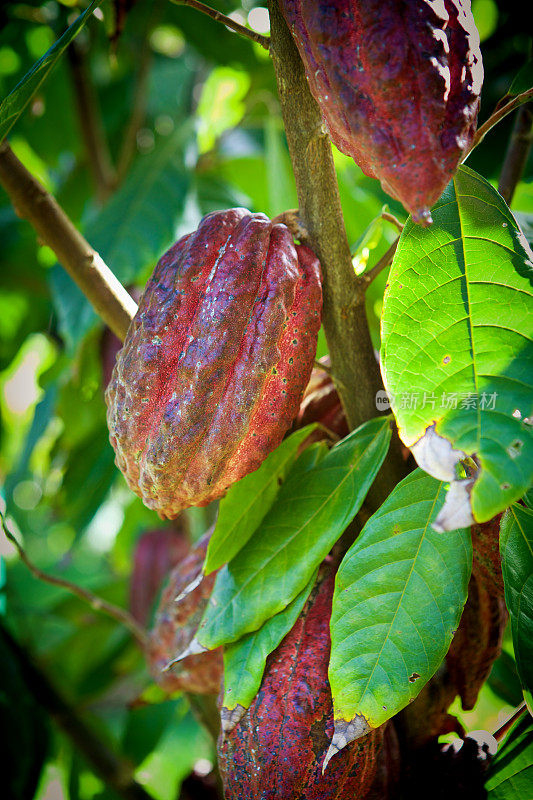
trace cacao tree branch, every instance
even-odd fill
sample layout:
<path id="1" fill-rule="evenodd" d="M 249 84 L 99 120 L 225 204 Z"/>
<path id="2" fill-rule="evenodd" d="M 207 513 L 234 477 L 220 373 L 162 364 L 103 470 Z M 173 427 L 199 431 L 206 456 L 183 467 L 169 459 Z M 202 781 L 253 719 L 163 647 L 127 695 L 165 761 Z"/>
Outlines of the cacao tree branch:
<path id="1" fill-rule="evenodd" d="M 270 51 L 275 71 L 281 108 L 297 190 L 300 216 L 307 234 L 304 243 L 309 245 L 321 262 L 323 278 L 323 323 L 331 360 L 332 371 L 349 426 L 353 429 L 377 415 L 376 394 L 383 386 L 379 367 L 375 356 L 366 315 L 364 286 L 358 282 L 353 266 L 345 229 L 330 141 L 324 131 L 320 111 L 309 90 L 302 62 L 276 0 L 268 0 L 271 24 Z M 402 461 L 399 440 L 395 434 L 386 460 L 369 492 L 367 500 L 373 510 L 378 507 L 405 473 L 405 465 Z"/>
<path id="2" fill-rule="evenodd" d="M 371 341 L 365 313 L 364 295 L 357 283 L 345 230 L 330 142 L 323 130 L 320 111 L 308 88 L 302 63 L 289 31 L 275 0 L 269 0 L 271 23 L 271 55 L 273 60 L 285 129 L 298 193 L 300 215 L 308 234 L 306 242 L 318 256 L 322 267 L 324 294 L 323 321 L 332 364 L 332 372 L 338 381 L 340 394 L 350 427 L 354 428 L 376 414 L 375 393 L 383 388 Z"/>
<path id="3" fill-rule="evenodd" d="M 205 14 L 214 20 L 221 23 L 232 30 L 241 35 L 250 39 L 258 44 L 268 51 L 270 46 L 270 39 L 252 30 L 247 28 L 229 17 L 197 0 L 169 0 L 176 5 L 185 5 L 195 9 Z"/>
<path id="4" fill-rule="evenodd" d="M 515 96 L 508 102 L 500 108 L 497 108 L 487 120 L 479 127 L 474 136 L 471 144 L 469 148 L 466 152 L 463 158 L 463 163 L 474 148 L 478 146 L 484 138 L 487 133 L 507 115 L 519 107 L 533 98 L 533 87 L 525 92 Z"/>
<path id="5" fill-rule="evenodd" d="M 498 190 L 509 206 L 511 204 L 515 189 L 521 178 L 526 165 L 533 141 L 533 102 L 522 105 L 518 111 L 500 174 Z"/>
<path id="6" fill-rule="evenodd" d="M 47 676 L 9 632 L 2 626 L 1 633 L 7 640 L 11 650 L 15 653 L 26 685 L 37 701 L 46 711 L 75 747 L 85 758 L 95 772 L 116 795 L 124 800 L 154 800 L 143 787 L 135 781 L 134 775 L 135 765 L 102 740 L 102 736 L 91 728 L 77 710 L 71 706 L 52 684 Z"/>
<path id="7" fill-rule="evenodd" d="M 23 548 L 8 527 L 4 514 L 0 510 L 0 517 L 2 528 L 6 537 L 15 547 L 21 559 L 26 566 L 37 579 L 52 585 L 63 588 L 87 603 L 95 610 L 106 614 L 127 628 L 144 651 L 147 643 L 147 633 L 126 610 L 108 602 L 90 591 L 72 582 L 46 573 L 39 569 L 28 557 Z"/>
<path id="8" fill-rule="evenodd" d="M 528 710 L 525 701 L 518 706 L 512 714 L 493 734 L 494 738 L 500 743 L 517 720 L 528 713 Z"/>
<path id="9" fill-rule="evenodd" d="M 74 101 L 76 108 L 81 136 L 84 142 L 87 158 L 87 163 L 95 185 L 98 200 L 103 204 L 116 187 L 116 172 L 113 165 L 96 96 L 92 82 L 90 78 L 84 54 L 78 42 L 73 41 L 66 50 L 74 89 Z"/>
<path id="10" fill-rule="evenodd" d="M 371 269 L 359 276 L 360 283 L 366 287 L 379 275 L 382 270 L 391 264 L 399 242 L 399 236 L 391 245 L 385 253 Z"/>
<path id="11" fill-rule="evenodd" d="M 137 308 L 136 304 L 108 267 L 79 232 L 56 201 L 16 157 L 5 140 L 0 145 L 0 182 L 10 198 L 17 214 L 30 222 L 41 240 L 54 251 L 59 261 L 92 304 L 96 312 L 118 337 L 123 340 Z"/>

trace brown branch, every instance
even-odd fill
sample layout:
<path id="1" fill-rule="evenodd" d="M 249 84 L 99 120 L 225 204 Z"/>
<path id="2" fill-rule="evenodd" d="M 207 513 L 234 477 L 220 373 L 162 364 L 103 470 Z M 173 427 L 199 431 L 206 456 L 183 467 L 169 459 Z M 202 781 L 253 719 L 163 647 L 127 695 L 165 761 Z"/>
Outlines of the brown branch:
<path id="1" fill-rule="evenodd" d="M 533 102 L 522 105 L 517 114 L 500 174 L 498 190 L 509 206 L 511 204 L 515 189 L 523 174 L 533 142 Z"/>
<path id="2" fill-rule="evenodd" d="M 394 215 L 388 212 L 382 212 L 381 216 L 384 220 L 389 222 L 393 224 L 401 233 L 404 228 L 404 224 L 399 221 Z"/>
<path id="3" fill-rule="evenodd" d="M 74 88 L 74 100 L 76 107 L 80 131 L 86 149 L 88 166 L 93 178 L 96 189 L 98 200 L 103 204 L 116 187 L 117 176 L 113 166 L 97 99 L 82 50 L 78 42 L 73 41 L 66 50 Z"/>
<path id="4" fill-rule="evenodd" d="M 270 46 L 270 39 L 252 30 L 247 28 L 229 17 L 197 0 L 169 0 L 176 5 L 185 5 L 195 9 L 205 14 L 215 21 L 220 22 L 232 30 L 241 35 L 250 39 L 258 44 L 268 51 Z"/>
<path id="5" fill-rule="evenodd" d="M 513 97 L 510 101 L 500 108 L 496 109 L 483 125 L 479 127 L 474 136 L 471 144 L 469 148 L 466 152 L 463 158 L 463 163 L 473 149 L 479 145 L 487 133 L 506 116 L 520 106 L 533 98 L 533 88 Z"/>
<path id="6" fill-rule="evenodd" d="M 136 640 L 143 651 L 147 643 L 147 633 L 126 610 L 110 603 L 86 589 L 69 581 L 46 573 L 39 569 L 28 557 L 23 548 L 8 527 L 3 513 L 0 511 L 1 524 L 6 537 L 15 547 L 22 561 L 36 578 L 49 584 L 63 588 L 87 603 L 95 610 L 106 614 L 127 628 Z"/>
<path id="7" fill-rule="evenodd" d="M 391 264 L 399 243 L 399 236 L 392 244 L 385 253 L 372 268 L 358 277 L 359 282 L 366 288 L 380 273 L 385 268 Z"/>
<path id="8" fill-rule="evenodd" d="M 276 74 L 279 96 L 299 200 L 299 213 L 308 232 L 307 242 L 317 255 L 322 265 L 324 293 L 323 321 L 332 364 L 332 372 L 339 378 L 342 400 L 350 427 L 354 428 L 376 414 L 374 399 L 377 390 L 383 388 L 367 325 L 363 292 L 359 291 L 353 267 L 345 230 L 330 142 L 323 130 L 320 111 L 309 91 L 301 60 L 276 2 L 269 3 L 271 22 L 271 53 Z"/>
<path id="9" fill-rule="evenodd" d="M 115 794 L 124 800 L 154 800 L 143 787 L 135 781 L 134 775 L 135 765 L 122 754 L 115 751 L 111 745 L 103 741 L 101 733 L 93 730 L 74 707 L 70 705 L 52 684 L 48 677 L 6 629 L 2 625 L 0 632 L 15 655 L 23 678 L 27 688 L 92 767 L 94 771 Z"/>
<path id="10" fill-rule="evenodd" d="M 355 428 L 378 414 L 375 403 L 376 393 L 383 388 L 379 367 L 376 360 L 366 317 L 364 288 L 355 275 L 345 230 L 330 142 L 323 130 L 320 110 L 309 90 L 302 63 L 291 35 L 275 0 L 269 0 L 271 27 L 271 54 L 275 71 L 280 102 L 299 201 L 299 212 L 308 234 L 306 241 L 319 258 L 322 267 L 324 296 L 322 317 L 331 360 L 331 368 L 350 428 Z M 404 473 L 399 444 L 395 437 L 384 466 L 369 493 L 369 503 L 375 509 L 385 498 Z"/>
<path id="11" fill-rule="evenodd" d="M 78 231 L 56 201 L 24 166 L 15 155 L 5 140 L 0 145 L 0 182 L 9 196 L 18 215 L 28 220 L 36 231 L 41 241 L 54 251 L 59 261 L 92 304 L 96 312 L 118 337 L 123 340 L 137 308 L 136 304 L 101 258 Z"/>

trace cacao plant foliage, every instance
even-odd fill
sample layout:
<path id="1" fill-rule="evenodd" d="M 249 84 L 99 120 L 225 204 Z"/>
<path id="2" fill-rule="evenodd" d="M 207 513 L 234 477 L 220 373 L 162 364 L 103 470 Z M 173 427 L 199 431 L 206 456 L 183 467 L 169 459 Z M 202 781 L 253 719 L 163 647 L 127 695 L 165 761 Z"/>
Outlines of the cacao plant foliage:
<path id="1" fill-rule="evenodd" d="M 530 800 L 533 796 L 533 169 L 530 150 L 533 73 L 524 9 L 491 0 L 274 0 L 202 4 L 99 0 L 30 2 L 0 3 L 0 516 L 6 536 L 0 555 L 0 715 L 7 733 L 2 777 L 9 800 L 110 798 L 272 800 Z M 136 301 L 116 315 L 119 281 Z"/>

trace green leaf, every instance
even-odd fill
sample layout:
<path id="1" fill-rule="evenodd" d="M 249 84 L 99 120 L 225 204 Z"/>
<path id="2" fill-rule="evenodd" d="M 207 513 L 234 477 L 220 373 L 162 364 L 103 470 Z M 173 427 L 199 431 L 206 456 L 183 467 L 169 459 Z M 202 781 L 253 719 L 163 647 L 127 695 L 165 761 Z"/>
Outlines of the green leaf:
<path id="1" fill-rule="evenodd" d="M 293 627 L 307 600 L 315 582 L 317 574 L 317 569 L 308 584 L 285 609 L 265 622 L 260 629 L 246 635 L 236 642 L 227 645 L 224 649 L 224 691 L 223 706 L 221 712 L 222 728 L 224 732 L 230 731 L 240 720 L 250 705 L 259 690 L 268 655 L 276 649 L 284 637 Z"/>
<path id="2" fill-rule="evenodd" d="M 494 663 L 487 681 L 488 685 L 493 692 L 506 703 L 514 707 L 518 706 L 522 701 L 522 690 L 517 672 L 515 660 L 507 651 L 502 650 L 501 654 Z"/>
<path id="3" fill-rule="evenodd" d="M 529 59 L 519 71 L 513 80 L 507 94 L 510 97 L 522 94 L 533 87 L 533 59 Z"/>
<path id="4" fill-rule="evenodd" d="M 504 582 L 505 598 L 510 615 L 511 629 L 517 669 L 523 686 L 528 692 L 533 691 L 533 511 L 520 505 L 513 505 L 507 510 L 502 519 L 500 530 L 500 549 Z"/>
<path id="5" fill-rule="evenodd" d="M 409 221 L 403 232 L 389 277 L 382 317 L 382 370 L 402 439 L 411 448 L 420 466 L 438 479 L 452 482 L 446 504 L 436 524 L 443 531 L 490 519 L 524 494 L 533 480 L 533 436 L 531 417 L 533 410 L 533 305 L 532 300 L 533 254 L 504 201 L 488 182 L 467 167 L 461 167 L 432 212 L 434 223 L 425 229 Z M 466 456 L 475 456 L 480 466 L 473 479 L 456 480 L 457 463 Z"/>
<path id="6" fill-rule="evenodd" d="M 309 425 L 288 437 L 270 454 L 256 471 L 249 474 L 233 485 L 220 503 L 218 516 L 215 529 L 209 542 L 204 569 L 204 574 L 209 574 L 233 558 L 252 536 L 273 503 L 286 476 L 296 457 L 299 447 L 314 429 L 316 425 Z"/>
<path id="7" fill-rule="evenodd" d="M 253 536 L 229 564 L 218 573 L 213 592 L 197 634 L 197 643 L 209 650 L 236 640 L 245 634 L 258 629 L 265 621 L 285 608 L 307 584 L 315 570 L 358 511 L 385 457 L 390 441 L 390 418 L 382 417 L 367 422 L 331 449 L 329 453 L 316 464 L 304 456 L 298 460 L 282 486 L 276 500 Z"/>
<path id="8" fill-rule="evenodd" d="M 36 62 L 25 76 L 5 98 L 0 105 L 0 142 L 5 138 L 35 94 L 47 77 L 67 47 L 83 27 L 95 9 L 101 4 L 103 0 L 93 0 L 84 12 L 80 14 L 64 33 L 44 55 L 41 59 Z"/>
<path id="9" fill-rule="evenodd" d="M 466 599 L 472 564 L 472 546 L 469 530 L 458 530 L 444 536 L 434 531 L 431 525 L 444 502 L 445 486 L 417 468 L 397 486 L 382 506 L 369 520 L 341 563 L 336 579 L 330 627 L 332 642 L 329 676 L 334 705 L 335 731 L 332 741 L 332 755 L 352 740 L 385 722 L 414 699 L 442 662 L 459 622 Z"/>
<path id="10" fill-rule="evenodd" d="M 498 750 L 491 764 L 485 786 L 487 793 L 487 800 L 524 800 L 532 796 L 533 778 L 533 723 L 530 717 L 526 715 L 510 731 L 507 737 Z"/>

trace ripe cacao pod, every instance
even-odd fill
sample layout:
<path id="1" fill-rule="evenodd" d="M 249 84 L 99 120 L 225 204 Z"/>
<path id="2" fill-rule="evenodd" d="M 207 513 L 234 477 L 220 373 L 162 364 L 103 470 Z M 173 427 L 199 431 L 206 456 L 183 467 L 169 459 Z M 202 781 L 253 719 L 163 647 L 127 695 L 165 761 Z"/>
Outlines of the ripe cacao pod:
<path id="1" fill-rule="evenodd" d="M 331 139 L 340 150 L 353 158 L 367 176 L 379 178 L 384 190 L 402 202 L 417 222 L 431 222 L 429 209 L 440 196 L 470 143 L 475 129 L 483 74 L 478 34 L 468 0 L 444 0 L 438 3 L 420 0 L 280 0 L 280 6 L 290 28 L 304 64 L 309 87 L 318 104 Z"/>
<path id="2" fill-rule="evenodd" d="M 171 573 L 163 593 L 155 618 L 154 626 L 149 636 L 148 657 L 150 671 L 155 681 L 166 691 L 170 693 L 179 690 L 200 694 L 218 694 L 223 676 L 222 648 L 187 657 L 173 665 L 167 672 L 163 670 L 175 657 L 187 649 L 197 630 L 213 588 L 216 572 L 202 578 L 202 569 L 211 532 L 210 530 Z"/>
<path id="3" fill-rule="evenodd" d="M 387 797 L 397 760 L 390 737 L 384 745 L 385 725 L 352 743 L 332 758 L 323 775 L 322 768 L 334 729 L 332 699 L 327 675 L 330 650 L 329 623 L 334 585 L 334 573 L 331 569 L 314 589 L 297 622 L 268 660 L 260 689 L 251 706 L 233 729 L 220 735 L 218 745 L 219 767 L 223 781 L 226 800 L 292 800 L 362 800 L 370 793 L 375 780 L 380 783 L 380 800 Z"/>
<path id="4" fill-rule="evenodd" d="M 147 531 L 140 536 L 136 543 L 133 559 L 133 568 L 130 583 L 130 591 L 129 604 L 131 614 L 141 625 L 147 626 L 153 606 L 163 582 L 168 576 L 171 570 L 185 558 L 189 549 L 189 542 L 188 537 L 182 525 Z"/>
<path id="5" fill-rule="evenodd" d="M 162 517 L 174 518 L 185 506 L 204 505 L 223 495 L 231 484 L 258 467 L 290 427 L 311 372 L 320 322 L 321 294 L 319 261 L 307 247 L 295 245 L 286 226 L 240 208 L 206 215 L 195 232 L 183 237 L 161 258 L 147 286 L 116 363 L 106 395 L 110 440 L 116 452 L 116 462 L 133 490 Z"/>

